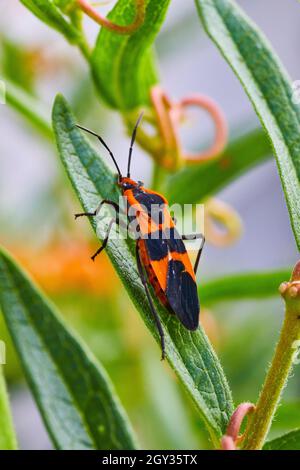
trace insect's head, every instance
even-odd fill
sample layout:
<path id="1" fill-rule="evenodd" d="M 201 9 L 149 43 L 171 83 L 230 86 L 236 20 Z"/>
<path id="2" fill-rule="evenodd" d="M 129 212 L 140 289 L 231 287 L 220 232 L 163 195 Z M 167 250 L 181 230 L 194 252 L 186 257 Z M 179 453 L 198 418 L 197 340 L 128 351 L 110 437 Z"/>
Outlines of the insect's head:
<path id="1" fill-rule="evenodd" d="M 135 181 L 130 178 L 126 177 L 120 177 L 118 181 L 118 185 L 121 189 L 123 192 L 127 190 L 135 189 L 136 188 L 138 189 L 142 187 L 144 183 L 140 181 Z"/>

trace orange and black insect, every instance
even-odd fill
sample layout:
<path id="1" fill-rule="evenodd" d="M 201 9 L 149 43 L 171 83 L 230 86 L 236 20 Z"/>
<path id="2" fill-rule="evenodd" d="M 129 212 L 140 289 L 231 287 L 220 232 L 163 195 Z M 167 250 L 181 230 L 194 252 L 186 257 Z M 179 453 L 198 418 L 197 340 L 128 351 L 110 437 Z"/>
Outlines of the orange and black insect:
<path id="1" fill-rule="evenodd" d="M 197 270 L 205 240 L 203 234 L 184 235 L 180 236 L 176 229 L 175 222 L 169 213 L 167 200 L 160 194 L 145 188 L 142 182 L 132 180 L 130 176 L 131 161 L 133 148 L 138 126 L 141 120 L 142 114 L 138 120 L 133 131 L 129 153 L 127 173 L 126 177 L 122 176 L 120 169 L 112 152 L 102 138 L 92 131 L 78 125 L 77 127 L 97 137 L 110 154 L 118 173 L 118 184 L 127 203 L 127 218 L 129 223 L 135 218 L 137 228 L 136 251 L 137 267 L 149 304 L 155 322 L 160 336 L 163 359 L 165 355 L 165 345 L 164 332 L 150 293 L 149 284 L 153 287 L 156 295 L 172 314 L 176 315 L 180 321 L 188 330 L 193 331 L 198 327 L 200 309 L 195 276 Z M 199 238 L 203 239 L 193 268 L 185 247 L 183 240 L 193 240 Z M 103 200 L 95 211 L 77 214 L 75 218 L 83 216 L 96 216 L 103 204 L 111 205 L 119 215 L 121 210 L 114 201 Z M 112 220 L 108 226 L 107 233 L 102 245 L 92 257 L 93 261 L 107 245 L 113 223 L 121 224 L 118 214 L 117 218 Z"/>

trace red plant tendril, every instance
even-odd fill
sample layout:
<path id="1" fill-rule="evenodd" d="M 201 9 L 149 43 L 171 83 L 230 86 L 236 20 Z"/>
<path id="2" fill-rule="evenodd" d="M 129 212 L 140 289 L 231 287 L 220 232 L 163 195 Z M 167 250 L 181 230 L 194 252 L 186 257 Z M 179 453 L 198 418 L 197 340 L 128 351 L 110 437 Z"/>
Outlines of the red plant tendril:
<path id="1" fill-rule="evenodd" d="M 79 8 L 88 16 L 96 22 L 101 26 L 111 31 L 115 32 L 119 34 L 132 34 L 140 28 L 144 22 L 145 18 L 145 0 L 136 0 L 136 15 L 134 21 L 129 25 L 119 25 L 114 23 L 105 17 L 102 16 L 88 1 L 84 0 L 76 0 Z"/>
<path id="2" fill-rule="evenodd" d="M 221 450 L 237 450 L 237 445 L 243 440 L 243 435 L 240 436 L 239 434 L 241 426 L 245 417 L 254 411 L 255 405 L 251 403 L 246 402 L 239 405 L 233 414 L 230 420 L 227 428 L 226 433 L 221 440 Z"/>
<path id="3" fill-rule="evenodd" d="M 226 145 L 228 136 L 228 132 L 226 120 L 224 114 L 220 108 L 213 100 L 208 97 L 198 94 L 194 94 L 190 96 L 181 100 L 180 105 L 183 109 L 190 106 L 197 106 L 206 110 L 211 116 L 214 122 L 215 126 L 215 136 L 214 141 L 211 147 L 205 151 L 193 154 L 194 153 L 185 153 L 184 157 L 186 161 L 193 162 L 205 161 L 215 157 L 222 152 Z"/>
<path id="4" fill-rule="evenodd" d="M 214 158 L 220 154 L 227 144 L 228 132 L 225 116 L 217 104 L 211 98 L 198 94 L 193 94 L 184 98 L 178 102 L 173 102 L 163 90 L 160 86 L 154 86 L 151 91 L 151 99 L 154 109 L 157 121 L 159 131 L 163 140 L 165 148 L 164 166 L 168 167 L 173 166 L 180 160 L 191 163 L 197 163 L 206 161 Z M 184 150 L 181 143 L 179 133 L 179 127 L 184 116 L 187 108 L 193 106 L 198 107 L 207 111 L 211 116 L 215 125 L 215 138 L 211 147 L 204 151 L 196 153 L 190 153 Z"/>

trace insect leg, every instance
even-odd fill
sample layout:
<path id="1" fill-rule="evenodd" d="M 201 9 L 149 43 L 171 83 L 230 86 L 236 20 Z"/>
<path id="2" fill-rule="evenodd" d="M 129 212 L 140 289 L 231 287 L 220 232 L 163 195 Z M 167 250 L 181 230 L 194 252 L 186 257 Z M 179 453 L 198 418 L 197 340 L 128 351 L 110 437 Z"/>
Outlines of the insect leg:
<path id="1" fill-rule="evenodd" d="M 116 220 L 112 219 L 109 224 L 108 227 L 107 231 L 106 236 L 103 241 L 102 245 L 94 254 L 91 258 L 94 261 L 97 256 L 104 250 L 107 244 L 109 237 L 112 226 L 115 221 Z"/>
<path id="2" fill-rule="evenodd" d="M 113 223 L 116 223 L 117 226 L 120 226 L 126 229 L 127 229 L 127 224 L 124 223 L 124 221 L 120 220 L 119 215 L 117 212 L 116 219 L 112 219 L 109 224 L 108 227 L 107 231 L 106 236 L 103 241 L 102 245 L 97 251 L 91 258 L 94 262 L 95 259 L 105 248 L 109 239 L 109 236 Z"/>
<path id="3" fill-rule="evenodd" d="M 108 200 L 102 200 L 98 206 L 95 211 L 91 212 L 86 212 L 75 214 L 75 220 L 76 218 L 86 216 L 93 217 L 97 216 L 100 211 L 102 206 L 105 204 L 110 205 L 115 208 L 116 212 L 119 213 L 120 209 L 119 205 L 116 203 L 112 201 Z"/>
<path id="4" fill-rule="evenodd" d="M 161 344 L 162 355 L 161 359 L 164 360 L 165 358 L 165 341 L 164 332 L 158 315 L 152 300 L 144 270 L 140 257 L 138 243 L 136 246 L 136 253 L 137 265 L 140 277 L 143 285 L 145 289 L 146 295 L 149 303 L 150 309 L 156 324 L 159 333 Z"/>
<path id="5" fill-rule="evenodd" d="M 194 271 L 196 275 L 198 268 L 201 256 L 205 242 L 205 238 L 203 234 L 192 234 L 190 235 L 183 235 L 182 238 L 184 240 L 195 240 L 201 238 L 202 240 L 201 244 L 199 248 L 196 260 L 194 266 Z"/>

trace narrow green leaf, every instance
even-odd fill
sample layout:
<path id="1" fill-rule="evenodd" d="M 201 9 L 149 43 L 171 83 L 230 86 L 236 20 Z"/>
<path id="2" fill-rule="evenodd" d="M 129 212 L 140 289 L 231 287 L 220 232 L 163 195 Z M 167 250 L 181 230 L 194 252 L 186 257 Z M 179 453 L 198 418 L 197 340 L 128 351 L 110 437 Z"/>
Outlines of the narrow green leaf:
<path id="1" fill-rule="evenodd" d="M 9 80 L 5 78 L 4 80 L 5 82 L 6 93 L 5 95 L 7 104 L 8 104 L 24 117 L 27 121 L 47 138 L 52 139 L 53 137 L 53 132 L 50 123 L 50 117 L 47 113 L 45 109 L 38 100 L 31 95 L 23 89 L 13 83 Z"/>
<path id="2" fill-rule="evenodd" d="M 232 275 L 212 280 L 199 286 L 199 293 L 201 301 L 205 304 L 212 303 L 219 301 L 230 300 L 237 300 L 245 298 L 256 298 L 274 296 L 278 294 L 278 287 L 283 281 L 289 278 L 292 269 L 290 268 L 274 272 L 255 272 Z"/>
<path id="3" fill-rule="evenodd" d="M 59 7 L 62 11 L 68 11 L 76 1 L 77 0 L 53 0 L 54 4 Z"/>
<path id="4" fill-rule="evenodd" d="M 22 42 L 17 42 L 5 37 L 1 37 L 1 47 L 0 51 L 1 57 L 0 69 L 3 75 L 9 79 L 14 83 L 30 93 L 34 93 L 34 89 L 36 76 L 36 71 L 32 67 L 28 66 L 28 51 Z"/>
<path id="5" fill-rule="evenodd" d="M 155 302 L 166 334 L 166 351 L 168 360 L 190 395 L 193 399 L 202 417 L 206 424 L 214 443 L 219 446 L 219 440 L 225 429 L 233 408 L 230 390 L 218 360 L 201 328 L 194 332 L 189 332 L 180 325 L 179 321 L 168 313 L 160 303 Z M 58 96 L 55 102 L 53 112 L 53 123 L 59 152 L 75 190 L 85 210 L 95 209 L 101 199 L 110 199 L 118 202 L 119 192 L 116 186 L 116 178 L 82 134 L 75 126 L 75 122 L 66 102 L 62 97 Z M 158 340 L 157 331 L 153 322 L 145 293 L 137 272 L 135 259 L 133 255 L 132 244 L 125 240 L 110 239 L 107 248 L 108 254 L 135 305 L 153 336 Z M 105 231 L 105 227 L 99 220 L 97 233 Z M 91 223 L 96 231 L 96 224 L 95 219 Z M 156 358 L 159 362 L 159 351 Z"/>
<path id="6" fill-rule="evenodd" d="M 300 250 L 300 109 L 293 103 L 291 82 L 282 65 L 264 36 L 232 0 L 196 0 L 196 4 L 205 29 L 222 53 L 243 85 L 270 139 L 276 155 L 279 172 L 289 210 L 291 222 L 298 247 Z"/>
<path id="7" fill-rule="evenodd" d="M 105 372 L 95 361 L 89 352 L 58 318 L 54 308 L 43 296 L 5 251 L 0 250 L 0 305 L 33 394 L 54 444 L 59 449 L 133 449 L 135 445 L 127 419 Z"/>
<path id="8" fill-rule="evenodd" d="M 170 203 L 178 203 L 182 204 L 195 203 L 220 190 L 243 173 L 271 156 L 271 148 L 265 133 L 262 129 L 256 129 L 244 135 L 233 138 L 224 152 L 217 160 L 213 160 L 204 164 L 187 167 L 168 178 L 165 190 Z"/>
<path id="9" fill-rule="evenodd" d="M 38 18 L 49 26 L 63 34 L 67 38 L 69 42 L 74 43 L 80 42 L 82 38 L 81 32 L 76 29 L 66 18 L 61 11 L 56 5 L 54 0 L 21 0 L 21 3 L 31 11 Z"/>
<path id="10" fill-rule="evenodd" d="M 157 82 L 153 52 L 151 47 L 164 19 L 170 0 L 146 0 L 146 12 L 144 24 L 133 35 L 120 35 L 101 28 L 92 57 L 92 67 L 96 84 L 103 98 L 113 107 L 124 110 L 129 110 L 148 103 L 150 87 Z M 118 24 L 124 25 L 132 23 L 135 13 L 135 0 L 119 0 L 116 5 L 108 16 L 110 20 Z"/>
<path id="11" fill-rule="evenodd" d="M 3 368 L 0 364 L 0 450 L 15 450 L 17 447 L 17 442 L 14 430 L 10 409 L 8 396 L 7 394 L 4 376 L 3 372 Z"/>
<path id="12" fill-rule="evenodd" d="M 290 432 L 280 437 L 273 440 L 269 441 L 264 445 L 263 450 L 300 450 L 300 429 L 296 429 L 296 430 Z"/>

